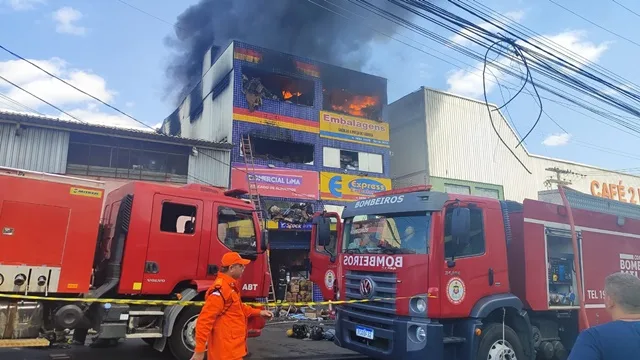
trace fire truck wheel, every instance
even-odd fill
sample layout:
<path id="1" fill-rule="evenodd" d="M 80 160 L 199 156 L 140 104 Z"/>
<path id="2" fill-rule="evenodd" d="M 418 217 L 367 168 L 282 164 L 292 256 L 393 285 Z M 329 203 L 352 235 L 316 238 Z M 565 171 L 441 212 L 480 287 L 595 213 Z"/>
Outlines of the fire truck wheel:
<path id="1" fill-rule="evenodd" d="M 495 323 L 489 325 L 483 329 L 483 334 L 479 345 L 478 360 L 504 359 L 517 360 L 525 359 L 524 351 L 519 338 L 515 331 L 507 325 L 504 325 L 504 340 L 503 337 L 503 325 Z"/>
<path id="2" fill-rule="evenodd" d="M 171 351 L 176 360 L 190 360 L 195 347 L 195 327 L 197 318 L 201 310 L 202 307 L 190 306 L 183 309 L 175 322 L 171 337 L 168 340 L 168 344 Z"/>

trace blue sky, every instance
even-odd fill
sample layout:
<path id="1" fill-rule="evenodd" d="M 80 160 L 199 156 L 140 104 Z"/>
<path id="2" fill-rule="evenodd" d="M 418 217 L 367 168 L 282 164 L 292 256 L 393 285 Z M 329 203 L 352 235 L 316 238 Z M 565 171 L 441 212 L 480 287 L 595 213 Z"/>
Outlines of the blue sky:
<path id="1" fill-rule="evenodd" d="M 162 41 L 173 30 L 169 24 L 139 12 L 115 0 L 88 1 L 74 0 L 0 0 L 0 44 L 32 60 L 51 71 L 152 126 L 161 122 L 174 108 L 172 101 L 163 97 L 167 80 L 165 69 L 171 54 Z M 593 119 L 543 99 L 544 110 L 566 130 L 566 134 L 545 116 L 527 140 L 527 148 L 532 153 L 575 161 L 613 169 L 627 169 L 640 168 L 640 153 L 635 146 L 638 138 L 615 129 L 606 120 L 584 110 L 579 110 Z M 624 78 L 631 83 L 640 84 L 640 76 L 635 59 L 640 58 L 640 47 L 619 38 L 565 11 L 547 0 L 515 1 L 491 0 L 483 3 Z M 393 40 L 374 45 L 374 55 L 365 70 L 389 78 L 389 101 L 394 100 L 423 86 L 445 90 L 481 99 L 481 79 L 474 69 L 455 67 Z M 43 74 L 23 62 L 16 61 L 8 54 L 0 51 L 0 75 L 21 85 L 85 121 L 124 126 L 132 126 L 130 121 Z M 566 7 L 610 30 L 639 42 L 640 18 L 609 0 L 556 0 Z M 126 0 L 132 4 L 170 23 L 195 0 Z M 530 96 L 522 94 L 508 106 L 510 120 L 523 135 L 535 120 L 538 109 Z M 26 94 L 0 83 L 0 93 L 45 114 L 59 116 L 58 112 Z M 396 38 L 420 47 L 413 39 L 470 64 L 477 62 L 412 33 L 401 32 Z M 498 87 L 494 86 L 489 96 L 491 103 L 503 103 Z M 640 3 L 630 0 L 616 0 L 639 13 Z M 453 39 L 453 34 L 439 30 L 436 25 L 425 22 L 424 26 Z M 0 97 L 0 107 L 19 110 L 16 105 Z M 517 84 L 511 77 L 500 80 Z M 446 56 L 447 61 L 458 62 Z"/>

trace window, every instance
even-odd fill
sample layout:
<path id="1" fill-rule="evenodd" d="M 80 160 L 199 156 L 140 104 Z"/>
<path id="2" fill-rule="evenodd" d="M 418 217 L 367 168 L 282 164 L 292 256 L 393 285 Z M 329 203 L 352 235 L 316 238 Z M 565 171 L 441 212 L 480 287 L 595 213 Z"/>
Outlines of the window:
<path id="1" fill-rule="evenodd" d="M 457 249 L 451 236 L 451 223 L 453 208 L 448 209 L 445 216 L 445 232 L 444 236 L 445 258 L 451 258 L 453 255 L 455 258 L 462 257 L 477 256 L 485 253 L 485 242 L 482 210 L 474 207 L 470 209 L 470 240 L 468 245 L 461 249 Z"/>
<path id="2" fill-rule="evenodd" d="M 78 133 L 71 133 L 67 163 L 67 174 L 95 176 L 165 182 L 187 183 L 189 153 L 190 149 L 186 147 L 152 142 L 111 137 L 98 135 Z"/>
<path id="3" fill-rule="evenodd" d="M 314 164 L 314 154 L 315 148 L 313 144 L 301 143 L 261 137 L 255 136 L 251 136 L 252 151 L 255 158 L 286 163 L 294 163 L 312 165 Z"/>
<path id="4" fill-rule="evenodd" d="M 486 197 L 495 199 L 499 199 L 499 191 L 495 189 L 484 188 L 480 187 L 475 187 L 475 191 L 478 196 Z"/>
<path id="5" fill-rule="evenodd" d="M 405 213 L 382 215 L 364 215 L 344 220 L 343 245 L 344 252 L 363 253 L 386 253 L 427 254 L 430 244 L 431 214 L 426 212 L 409 212 Z"/>
<path id="6" fill-rule="evenodd" d="M 250 110 L 260 107 L 262 103 L 261 99 L 280 101 L 293 104 L 307 106 L 314 106 L 315 94 L 315 86 L 313 81 L 274 73 L 246 66 L 242 67 L 242 90 L 249 104 Z"/>
<path id="7" fill-rule="evenodd" d="M 359 152 L 328 147 L 323 147 L 323 166 L 327 167 L 378 173 L 383 173 L 383 158 L 381 154 L 375 154 L 363 152 Z"/>
<path id="8" fill-rule="evenodd" d="M 316 244 L 316 251 L 322 253 L 328 253 L 332 255 L 336 255 L 337 245 L 337 231 L 335 230 L 331 230 L 330 233 L 330 240 L 329 244 L 325 247 L 326 246 L 321 246 L 318 244 Z M 333 228 L 336 224 L 336 219 L 334 218 L 330 218 L 331 223 Z"/>
<path id="9" fill-rule="evenodd" d="M 387 103 L 386 95 L 387 91 L 386 80 L 372 76 L 344 69 L 333 69 L 330 71 L 323 71 L 321 74 L 321 79 L 323 86 L 323 110 L 364 118 L 377 121 L 383 121 L 383 104 Z"/>
<path id="10" fill-rule="evenodd" d="M 195 233 L 196 206 L 166 202 L 162 204 L 162 210 L 160 228 L 161 232 L 167 232 L 185 234 L 191 234 Z"/>
<path id="11" fill-rule="evenodd" d="M 455 194 L 470 195 L 470 187 L 468 186 L 453 184 L 449 184 L 445 183 L 444 185 L 445 187 L 445 191 L 446 193 Z"/>
<path id="12" fill-rule="evenodd" d="M 239 252 L 253 252 L 257 251 L 255 224 L 252 213 L 250 211 L 234 209 L 226 207 L 221 207 L 218 212 L 218 239 L 222 242 L 231 250 Z"/>

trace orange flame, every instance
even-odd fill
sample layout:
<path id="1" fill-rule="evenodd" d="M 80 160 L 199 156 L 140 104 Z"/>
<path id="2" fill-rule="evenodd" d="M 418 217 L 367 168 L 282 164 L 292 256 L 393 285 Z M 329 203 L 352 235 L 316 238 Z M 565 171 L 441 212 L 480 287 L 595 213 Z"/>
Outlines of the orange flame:
<path id="1" fill-rule="evenodd" d="M 284 100 L 288 100 L 295 96 L 298 97 L 299 97 L 303 94 L 300 92 L 292 92 L 285 90 L 283 90 L 282 93 Z"/>
<path id="2" fill-rule="evenodd" d="M 365 110 L 374 106 L 378 104 L 378 98 L 371 96 L 363 96 L 357 95 L 344 100 L 344 104 L 338 105 L 332 104 L 332 110 L 338 111 L 352 115 L 361 117 L 366 115 Z"/>

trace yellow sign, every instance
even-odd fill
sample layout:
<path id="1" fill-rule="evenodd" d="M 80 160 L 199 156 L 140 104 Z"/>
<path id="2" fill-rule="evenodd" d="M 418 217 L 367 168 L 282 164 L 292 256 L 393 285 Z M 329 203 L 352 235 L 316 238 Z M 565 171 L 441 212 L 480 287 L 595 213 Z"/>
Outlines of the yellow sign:
<path id="1" fill-rule="evenodd" d="M 72 195 L 89 197 L 96 198 L 102 198 L 102 191 L 100 190 L 85 189 L 83 188 L 71 187 L 70 190 L 70 194 Z"/>
<path id="2" fill-rule="evenodd" d="M 378 192 L 389 190 L 391 189 L 391 180 L 384 178 L 364 177 L 344 174 L 321 172 L 320 177 L 320 195 L 322 200 L 353 201 L 369 198 Z"/>
<path id="3" fill-rule="evenodd" d="M 592 195 L 627 203 L 638 204 L 640 195 L 640 188 L 631 187 L 625 187 L 621 180 L 617 183 L 606 183 L 593 180 L 590 184 L 590 189 Z"/>
<path id="4" fill-rule="evenodd" d="M 326 138 L 377 146 L 384 147 L 389 147 L 389 126 L 387 123 L 379 122 L 351 116 L 328 112 L 324 111 L 320 111 L 320 136 Z"/>

